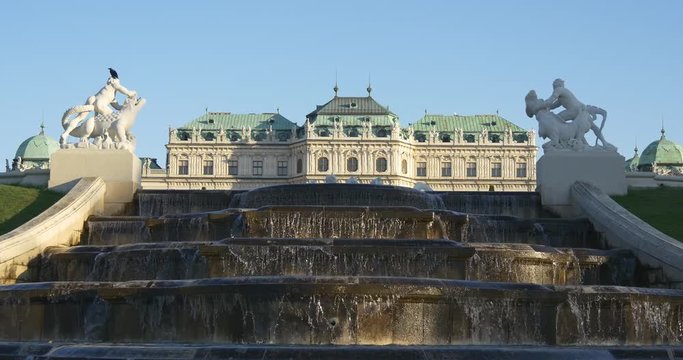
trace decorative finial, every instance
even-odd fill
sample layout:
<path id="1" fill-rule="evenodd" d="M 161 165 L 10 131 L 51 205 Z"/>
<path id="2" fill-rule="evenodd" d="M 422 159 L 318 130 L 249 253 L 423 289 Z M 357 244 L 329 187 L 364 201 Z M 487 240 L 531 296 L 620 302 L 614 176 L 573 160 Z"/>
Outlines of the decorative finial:
<path id="1" fill-rule="evenodd" d="M 280 109 L 278 106 L 276 110 L 279 115 L 280 113 Z"/>
<path id="2" fill-rule="evenodd" d="M 335 85 L 333 89 L 335 94 L 335 97 L 337 97 L 339 88 L 338 87 L 338 72 L 336 68 L 335 70 Z"/>
<path id="3" fill-rule="evenodd" d="M 426 107 L 424 111 L 425 117 L 427 114 L 428 113 Z"/>
<path id="4" fill-rule="evenodd" d="M 661 123 L 662 123 L 661 128 L 661 139 L 664 139 L 665 137 L 664 119 L 664 118 L 663 114 L 662 116 Z"/>
<path id="5" fill-rule="evenodd" d="M 634 150 L 636 156 L 638 153 L 637 140 L 637 136 L 635 139 L 635 145 Z"/>
<path id="6" fill-rule="evenodd" d="M 368 86 L 366 90 L 367 90 L 368 94 L 368 96 L 371 96 L 372 87 L 371 86 L 371 78 L 369 74 L 368 81 Z"/>
<path id="7" fill-rule="evenodd" d="M 40 129 L 41 127 L 40 135 L 44 135 L 44 122 L 41 122 Z"/>

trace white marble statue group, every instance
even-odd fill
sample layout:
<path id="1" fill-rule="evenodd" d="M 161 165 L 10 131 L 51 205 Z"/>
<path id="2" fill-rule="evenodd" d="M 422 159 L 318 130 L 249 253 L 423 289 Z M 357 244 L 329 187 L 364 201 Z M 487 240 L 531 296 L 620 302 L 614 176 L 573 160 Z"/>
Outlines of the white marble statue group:
<path id="1" fill-rule="evenodd" d="M 547 100 L 539 99 L 534 90 L 529 91 L 525 97 L 526 113 L 529 117 L 536 117 L 539 124 L 539 136 L 550 140 L 542 146 L 544 151 L 565 150 L 583 151 L 588 150 L 603 150 L 616 151 L 616 148 L 605 140 L 602 133 L 607 114 L 605 110 L 592 105 L 586 105 L 579 101 L 570 90 L 564 87 L 564 80 L 556 79 L 553 83 L 553 93 Z M 595 146 L 590 146 L 584 136 L 591 129 L 596 137 Z M 603 120 L 599 126 L 594 123 L 599 114 Z M 551 110 L 561 106 L 565 109 L 555 114 Z"/>
<path id="2" fill-rule="evenodd" d="M 138 112 L 145 105 L 146 99 L 137 98 L 137 92 L 126 88 L 121 84 L 116 71 L 110 68 L 110 75 L 105 84 L 95 95 L 88 97 L 84 105 L 75 106 L 67 110 L 62 117 L 62 123 L 64 131 L 60 137 L 61 148 L 72 148 L 124 149 L 133 151 L 135 146 L 135 139 L 130 130 L 134 123 Z M 67 144 L 68 136 L 78 137 L 80 141 L 75 144 Z M 124 103 L 120 105 L 116 98 L 117 92 L 126 96 Z M 91 144 L 88 139 L 94 139 Z"/>

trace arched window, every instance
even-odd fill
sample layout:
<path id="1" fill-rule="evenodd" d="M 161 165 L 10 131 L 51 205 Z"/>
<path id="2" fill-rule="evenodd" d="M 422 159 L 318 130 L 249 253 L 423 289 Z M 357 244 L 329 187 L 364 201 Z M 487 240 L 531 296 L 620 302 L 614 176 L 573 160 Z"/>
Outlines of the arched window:
<path id="1" fill-rule="evenodd" d="M 302 159 L 297 159 L 296 168 L 297 173 L 301 173 L 303 169 L 303 164 Z"/>
<path id="2" fill-rule="evenodd" d="M 329 167 L 329 161 L 327 157 L 322 157 L 318 159 L 318 171 L 320 172 L 324 172 L 328 171 Z"/>
<path id="3" fill-rule="evenodd" d="M 406 159 L 402 160 L 401 166 L 402 172 L 404 175 L 408 173 L 408 164 Z"/>
<path id="4" fill-rule="evenodd" d="M 347 171 L 352 172 L 356 172 L 358 169 L 358 160 L 356 157 L 352 157 L 347 159 Z"/>
<path id="5" fill-rule="evenodd" d="M 383 172 L 387 171 L 387 159 L 383 157 L 379 157 L 381 158 L 376 159 L 376 171 L 379 172 Z"/>

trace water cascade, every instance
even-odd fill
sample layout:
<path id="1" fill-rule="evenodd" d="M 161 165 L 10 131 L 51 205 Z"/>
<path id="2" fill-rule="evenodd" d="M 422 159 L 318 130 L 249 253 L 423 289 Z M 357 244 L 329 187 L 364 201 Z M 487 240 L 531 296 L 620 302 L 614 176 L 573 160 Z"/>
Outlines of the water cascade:
<path id="1" fill-rule="evenodd" d="M 396 187 L 347 184 L 312 184 L 268 187 L 247 192 L 143 192 L 138 195 L 138 212 L 135 216 L 93 217 L 86 222 L 80 245 L 68 248 L 52 247 L 32 261 L 22 283 L 0 287 L 0 358 L 196 358 L 359 358 L 366 359 L 459 358 L 555 359 L 583 358 L 607 359 L 650 356 L 663 359 L 677 351 L 670 346 L 683 342 L 683 290 L 650 288 L 646 272 L 627 249 L 610 249 L 588 220 L 551 218 L 539 207 L 537 194 L 429 193 Z"/>

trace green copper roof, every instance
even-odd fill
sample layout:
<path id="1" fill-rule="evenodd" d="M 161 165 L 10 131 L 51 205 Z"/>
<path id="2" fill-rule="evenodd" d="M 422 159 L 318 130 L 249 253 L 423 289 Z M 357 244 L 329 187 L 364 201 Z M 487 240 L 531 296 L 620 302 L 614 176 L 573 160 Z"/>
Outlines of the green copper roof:
<path id="1" fill-rule="evenodd" d="M 503 118 L 497 115 L 473 115 L 469 116 L 455 115 L 433 115 L 427 114 L 412 125 L 415 131 L 429 131 L 433 129 L 438 132 L 451 132 L 456 129 L 460 129 L 464 132 L 472 132 L 479 133 L 485 128 L 490 132 L 505 132 L 508 128 L 515 132 L 526 132 L 526 130 Z"/>
<path id="2" fill-rule="evenodd" d="M 252 130 L 263 129 L 268 129 L 271 125 L 273 130 L 289 130 L 296 127 L 296 124 L 290 121 L 278 113 L 246 114 L 233 114 L 226 112 L 209 112 L 178 128 L 180 129 L 190 129 L 195 128 L 199 130 L 209 129 L 213 130 L 217 130 L 221 128 L 225 130 L 240 130 L 243 128 L 251 128 Z"/>
<path id="3" fill-rule="evenodd" d="M 43 126 L 41 124 L 41 130 L 39 134 L 28 138 L 20 144 L 16 152 L 15 157 L 20 157 L 24 160 L 49 160 L 51 154 L 60 148 L 59 142 L 49 137 L 44 134 Z"/>
<path id="4" fill-rule="evenodd" d="M 357 116 L 386 115 L 396 116 L 385 107 L 376 102 L 371 96 L 363 97 L 342 97 L 336 96 L 324 105 L 320 105 L 312 112 L 305 116 L 312 122 L 325 115 L 353 115 Z"/>
<path id="5" fill-rule="evenodd" d="M 628 171 L 637 171 L 638 163 L 639 165 L 640 156 L 638 152 L 637 146 L 634 150 L 634 156 L 631 158 L 625 161 L 625 170 Z"/>
<path id="6" fill-rule="evenodd" d="M 660 140 L 655 141 L 648 145 L 642 153 L 639 160 L 639 166 L 658 164 L 683 164 L 683 147 L 665 138 L 664 130 L 662 130 L 662 134 Z"/>

